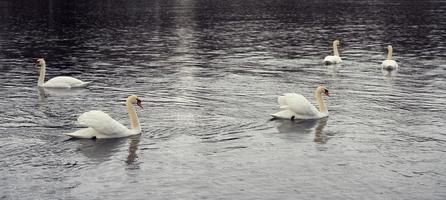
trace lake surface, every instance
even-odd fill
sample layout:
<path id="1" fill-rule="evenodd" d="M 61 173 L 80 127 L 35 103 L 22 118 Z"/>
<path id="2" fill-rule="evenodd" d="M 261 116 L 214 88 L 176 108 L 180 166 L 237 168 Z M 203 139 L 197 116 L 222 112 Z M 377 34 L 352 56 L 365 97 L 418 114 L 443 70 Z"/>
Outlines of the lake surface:
<path id="1" fill-rule="evenodd" d="M 446 2 L 409 0 L 383 1 L 320 0 L 316 1 L 268 0 L 202 0 L 128 1 L 0 0 L 0 199 L 278 199 L 446 199 Z M 144 109 L 137 109 L 143 131 L 141 135 L 128 138 L 104 140 L 71 140 L 62 133 L 78 130 L 77 117 L 85 111 L 100 109 L 129 127 L 129 121 L 124 105 L 125 98 L 133 93 L 143 100 Z M 315 104 L 314 91 L 319 84 L 325 84 L 332 96 L 325 98 L 330 114 L 328 118 L 308 121 L 270 120 L 269 114 L 278 111 L 277 96 L 290 92 L 301 93 Z M 68 90 L 37 90 L 38 67 L 34 63 L 39 56 L 47 60 L 47 79 L 60 75 L 69 75 L 92 83 L 88 89 Z M 331 53 L 331 41 L 340 38 L 340 53 L 344 62 L 337 66 L 325 66 L 321 64 L 323 58 Z M 401 69 L 392 72 L 382 71 L 379 64 L 386 58 L 386 47 L 393 44 L 395 58 Z"/>

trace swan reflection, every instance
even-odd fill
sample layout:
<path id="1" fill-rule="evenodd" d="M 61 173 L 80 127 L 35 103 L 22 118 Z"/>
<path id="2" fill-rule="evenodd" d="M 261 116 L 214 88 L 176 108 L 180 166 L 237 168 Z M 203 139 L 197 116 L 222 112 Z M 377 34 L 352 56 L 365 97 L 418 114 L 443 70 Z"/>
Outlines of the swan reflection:
<path id="1" fill-rule="evenodd" d="M 335 78 L 339 75 L 338 74 L 342 67 L 342 64 L 340 63 L 338 64 L 330 65 L 326 65 L 326 69 L 329 74 L 334 78 Z"/>
<path id="2" fill-rule="evenodd" d="M 126 164 L 130 166 L 132 166 L 132 168 L 137 168 L 139 167 L 138 162 L 135 162 L 135 161 L 138 157 L 136 151 L 137 153 L 138 147 L 139 149 L 140 137 L 142 135 L 135 135 L 137 136 L 132 136 L 130 139 L 130 144 L 128 150 L 128 155 L 126 160 Z"/>
<path id="3" fill-rule="evenodd" d="M 81 145 L 77 148 L 82 154 L 91 159 L 97 162 L 103 162 L 109 160 L 111 156 L 112 156 L 117 152 L 119 151 L 121 146 L 123 146 L 128 139 L 128 138 L 106 139 L 74 139 L 70 138 L 69 141 L 75 141 L 79 143 Z"/>
<path id="4" fill-rule="evenodd" d="M 45 89 L 42 87 L 37 87 L 38 91 L 39 100 L 41 101 L 45 100 L 46 96 Z"/>
<path id="5" fill-rule="evenodd" d="M 37 87 L 38 93 L 38 98 L 40 101 L 44 101 L 47 98 L 53 96 L 78 96 L 81 94 L 83 94 L 89 91 L 88 89 L 84 88 L 74 88 L 70 89 L 56 88 L 51 88 Z"/>
<path id="6" fill-rule="evenodd" d="M 129 143 L 128 152 L 127 156 L 125 160 L 125 163 L 133 168 L 139 168 L 138 163 L 134 161 L 136 161 L 138 157 L 137 155 L 137 151 L 139 148 L 140 139 L 140 135 L 136 135 L 128 138 L 104 139 L 81 139 L 71 138 L 67 141 L 75 141 L 81 145 L 77 149 L 85 156 L 97 162 L 103 162 L 108 160 L 118 152 L 120 152 L 123 146 L 126 146 L 127 141 Z"/>
<path id="7" fill-rule="evenodd" d="M 314 142 L 321 144 L 325 144 L 327 142 L 328 138 L 324 132 L 323 131 L 324 128 L 327 124 L 328 118 L 321 118 L 323 119 L 319 119 L 317 124 L 315 128 L 315 135 Z"/>
<path id="8" fill-rule="evenodd" d="M 39 93 L 43 93 L 43 95 L 50 96 L 77 96 L 80 94 L 86 93 L 86 92 L 90 90 L 86 88 L 73 88 L 69 89 L 59 88 L 48 88 L 38 87 L 39 89 Z"/>
<path id="9" fill-rule="evenodd" d="M 328 117 L 324 118 L 307 120 L 275 120 L 278 124 L 277 128 L 279 132 L 281 137 L 288 139 L 292 139 L 299 138 L 306 135 L 314 133 L 315 135 L 314 142 L 322 144 L 328 140 L 327 136 L 323 132 L 324 127 L 327 125 Z"/>

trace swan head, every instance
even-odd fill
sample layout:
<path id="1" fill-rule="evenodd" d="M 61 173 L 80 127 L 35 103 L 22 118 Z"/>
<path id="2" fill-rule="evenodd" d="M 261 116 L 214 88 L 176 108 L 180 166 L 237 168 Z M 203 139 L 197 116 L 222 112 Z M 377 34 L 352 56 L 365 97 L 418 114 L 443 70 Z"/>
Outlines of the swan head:
<path id="1" fill-rule="evenodd" d="M 128 97 L 127 100 L 129 102 L 132 104 L 135 104 L 142 108 L 143 108 L 142 103 L 142 102 L 136 95 L 132 95 Z"/>
<path id="2" fill-rule="evenodd" d="M 45 60 L 42 58 L 40 58 L 36 60 L 36 64 L 40 66 L 46 65 L 45 64 Z"/>
<path id="3" fill-rule="evenodd" d="M 320 85 L 317 89 L 316 91 L 319 93 L 324 94 L 327 96 L 330 96 L 329 91 L 324 85 Z"/>
<path id="4" fill-rule="evenodd" d="M 339 46 L 340 42 L 337 38 L 336 40 L 333 41 L 333 44 L 337 46 Z"/>
<path id="5" fill-rule="evenodd" d="M 393 50 L 393 47 L 390 45 L 389 44 L 387 48 L 389 51 Z"/>

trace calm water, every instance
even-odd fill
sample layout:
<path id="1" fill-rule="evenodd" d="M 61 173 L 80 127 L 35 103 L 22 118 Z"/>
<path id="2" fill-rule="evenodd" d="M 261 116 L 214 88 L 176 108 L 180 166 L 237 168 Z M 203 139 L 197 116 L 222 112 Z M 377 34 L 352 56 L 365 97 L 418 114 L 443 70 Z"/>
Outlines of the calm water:
<path id="1" fill-rule="evenodd" d="M 0 0 L 0 199 L 356 199 L 446 199 L 446 27 L 446 1 L 347 1 L 237 0 L 115 1 L 13 0 Z M 82 113 L 94 109 L 103 110 L 119 121 L 129 126 L 124 100 L 129 94 L 137 94 L 143 101 L 144 109 L 138 109 L 143 131 L 139 137 L 105 140 L 70 140 L 61 133 L 77 130 L 76 118 Z M 270 121 L 269 114 L 277 111 L 277 96 L 288 91 L 301 93 L 314 103 L 313 91 L 320 84 L 326 84 L 333 96 L 326 99 L 330 114 L 329 118 L 312 121 Z M 33 63 L 39 56 L 47 59 L 47 79 L 59 75 L 70 75 L 93 83 L 88 89 L 38 91 L 37 87 L 38 69 Z M 340 53 L 344 61 L 341 66 L 329 67 L 321 65 L 322 58 L 330 53 L 331 40 L 341 39 Z M 379 65 L 386 57 L 386 47 L 390 43 L 394 48 L 394 59 L 400 63 L 400 70 L 390 73 L 381 71 Z"/>

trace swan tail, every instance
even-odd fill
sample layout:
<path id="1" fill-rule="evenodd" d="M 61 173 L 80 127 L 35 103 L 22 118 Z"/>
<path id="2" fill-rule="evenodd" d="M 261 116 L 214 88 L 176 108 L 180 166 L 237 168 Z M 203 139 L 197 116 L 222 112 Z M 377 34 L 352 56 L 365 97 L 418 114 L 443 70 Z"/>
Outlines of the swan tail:
<path id="1" fill-rule="evenodd" d="M 279 107 L 281 108 L 280 109 L 284 110 L 289 108 L 289 106 L 287 105 L 283 105 Z"/>
<path id="2" fill-rule="evenodd" d="M 382 70 L 393 71 L 391 70 L 396 70 L 398 69 L 398 65 L 395 63 L 396 64 L 391 64 L 383 63 L 381 66 Z"/>
<path id="3" fill-rule="evenodd" d="M 95 138 L 97 134 L 97 132 L 92 128 L 86 128 L 70 133 L 62 133 L 65 135 L 75 138 L 79 138 L 86 139 Z"/>
<path id="4" fill-rule="evenodd" d="M 340 63 L 342 61 L 332 60 L 327 60 L 322 63 L 325 65 L 332 65 Z"/>
<path id="5" fill-rule="evenodd" d="M 278 119 L 291 119 L 297 114 L 289 110 L 283 110 L 278 112 L 270 115 L 273 116 L 271 117 Z"/>
<path id="6" fill-rule="evenodd" d="M 391 66 L 390 65 L 386 66 L 381 67 L 385 70 L 390 71 L 394 70 L 395 69 Z"/>
<path id="7" fill-rule="evenodd" d="M 88 86 L 91 82 L 83 82 L 79 84 L 73 87 L 84 87 Z"/>

